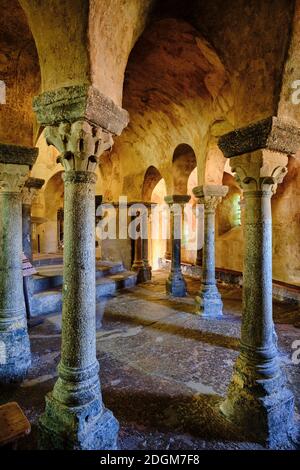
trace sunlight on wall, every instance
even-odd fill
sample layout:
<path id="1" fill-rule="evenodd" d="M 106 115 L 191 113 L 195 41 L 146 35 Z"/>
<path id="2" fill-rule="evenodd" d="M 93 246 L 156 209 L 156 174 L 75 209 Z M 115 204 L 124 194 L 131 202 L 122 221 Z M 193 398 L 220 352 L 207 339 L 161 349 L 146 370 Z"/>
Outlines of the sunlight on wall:
<path id="1" fill-rule="evenodd" d="M 166 249 L 166 240 L 160 239 L 158 240 L 152 239 L 149 244 L 150 250 L 150 258 L 153 271 L 154 270 L 159 268 L 159 258 L 164 257 Z M 167 194 L 165 180 L 161 179 L 157 184 L 153 190 L 151 198 L 151 203 L 164 204 L 164 198 Z M 162 220 L 163 214 L 161 214 L 160 221 L 159 233 L 161 233 L 161 229 L 163 224 Z M 151 220 L 150 223 L 151 226 Z"/>

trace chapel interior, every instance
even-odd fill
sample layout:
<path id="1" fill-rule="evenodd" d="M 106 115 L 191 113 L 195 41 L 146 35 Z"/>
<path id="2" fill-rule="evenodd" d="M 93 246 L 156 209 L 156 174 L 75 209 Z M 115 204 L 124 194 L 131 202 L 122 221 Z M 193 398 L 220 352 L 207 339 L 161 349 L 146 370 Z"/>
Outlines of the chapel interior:
<path id="1" fill-rule="evenodd" d="M 0 429 L 0 448 L 17 444 L 17 449 L 110 450 L 300 449 L 300 7 L 300 0 L 0 0 L 0 424 L 15 412 L 23 431 L 13 438 L 4 424 Z M 136 229 L 137 237 L 128 236 L 129 226 Z"/>

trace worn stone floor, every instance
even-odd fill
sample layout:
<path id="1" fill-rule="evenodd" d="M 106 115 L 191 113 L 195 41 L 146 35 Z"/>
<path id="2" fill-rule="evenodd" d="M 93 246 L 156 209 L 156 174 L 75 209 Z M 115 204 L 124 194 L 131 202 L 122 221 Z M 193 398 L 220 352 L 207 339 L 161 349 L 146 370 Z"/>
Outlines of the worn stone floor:
<path id="1" fill-rule="evenodd" d="M 165 293 L 166 272 L 156 271 L 153 281 L 133 289 L 124 291 L 98 304 L 97 354 L 101 364 L 101 377 L 104 401 L 120 421 L 120 449 L 168 450 L 175 449 L 193 450 L 210 449 L 262 449 L 260 445 L 245 440 L 219 413 L 219 403 L 225 395 L 237 354 L 241 320 L 241 289 L 236 287 L 220 286 L 224 304 L 224 318 L 220 320 L 205 320 L 194 314 L 194 297 L 199 287 L 199 281 L 187 277 L 189 296 L 183 299 L 168 298 Z M 25 411 L 32 424 L 32 434 L 21 442 L 21 448 L 35 449 L 37 434 L 36 422 L 44 409 L 44 395 L 52 389 L 56 378 L 56 369 L 60 356 L 60 314 L 48 316 L 42 324 L 31 329 L 33 364 L 27 380 L 13 391 L 1 393 L 1 402 L 17 400 Z M 296 420 L 300 409 L 300 366 L 292 363 L 292 343 L 300 337 L 300 329 L 292 325 L 300 314 L 299 307 L 281 303 L 274 303 L 274 315 L 279 342 L 281 364 L 286 371 L 289 384 L 296 397 Z M 295 439 L 295 448 L 299 448 Z"/>

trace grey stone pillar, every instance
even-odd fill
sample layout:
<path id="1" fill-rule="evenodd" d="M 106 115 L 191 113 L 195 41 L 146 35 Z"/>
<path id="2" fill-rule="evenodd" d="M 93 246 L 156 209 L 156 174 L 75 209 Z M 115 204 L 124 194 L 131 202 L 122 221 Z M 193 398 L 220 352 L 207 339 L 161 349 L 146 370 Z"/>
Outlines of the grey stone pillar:
<path id="1" fill-rule="evenodd" d="M 65 231 L 64 246 L 64 268 L 62 330 L 62 352 L 58 372 L 59 377 L 52 392 L 46 397 L 46 410 L 40 420 L 39 446 L 43 449 L 116 449 L 119 426 L 111 411 L 105 408 L 102 400 L 99 373 L 99 366 L 96 355 L 95 226 L 95 171 L 100 155 L 113 145 L 111 133 L 103 129 L 100 124 L 105 125 L 116 133 L 127 124 L 127 113 L 119 108 L 93 88 L 87 86 L 86 95 L 82 96 L 85 87 L 70 87 L 43 94 L 35 100 L 35 107 L 40 122 L 49 124 L 45 133 L 48 144 L 54 144 L 61 154 L 59 160 L 65 168 L 64 178 L 65 189 L 64 214 Z M 64 121 L 73 120 L 76 113 L 81 118 L 73 123 L 64 122 L 56 124 L 56 114 Z M 90 117 L 88 121 L 81 117 L 86 114 Z M 98 126 L 89 122 L 99 122 Z M 111 121 L 106 121 L 111 115 Z M 116 115 L 119 120 L 115 123 Z"/>
<path id="2" fill-rule="evenodd" d="M 32 226 L 31 217 L 32 203 L 38 192 L 42 187 L 46 180 L 35 178 L 30 177 L 27 180 L 22 190 L 22 239 L 23 251 L 27 258 L 32 262 L 32 239 L 31 241 L 32 233 Z"/>
<path id="3" fill-rule="evenodd" d="M 147 217 L 148 219 L 146 204 L 142 202 L 131 202 L 130 205 L 132 208 L 136 204 L 136 217 L 140 217 L 142 224 L 140 222 L 137 226 L 137 230 L 140 235 L 139 237 L 134 239 L 134 258 L 132 266 L 133 271 L 137 272 L 137 282 L 140 283 L 146 282 L 149 278 L 149 274 L 147 268 L 144 261 L 145 249 L 145 241 L 149 241 L 144 238 L 148 236 L 147 221 Z M 141 209 L 137 210 L 140 205 Z"/>
<path id="4" fill-rule="evenodd" d="M 198 204 L 197 204 L 195 208 L 196 214 L 196 244 L 197 242 L 196 251 L 196 256 L 195 265 L 201 267 L 202 267 L 203 261 L 203 255 L 204 233 L 204 213 L 203 206 Z"/>
<path id="5" fill-rule="evenodd" d="M 293 417 L 294 401 L 292 393 L 287 389 L 285 376 L 279 365 L 276 336 L 272 315 L 272 230 L 271 197 L 286 174 L 287 154 L 295 153 L 300 146 L 300 133 L 298 129 L 292 128 L 276 118 L 271 118 L 243 129 L 227 134 L 220 139 L 219 144 L 226 157 L 232 157 L 230 163 L 237 180 L 244 192 L 245 210 L 244 236 L 245 242 L 243 284 L 243 309 L 240 353 L 235 366 L 227 398 L 221 407 L 222 412 L 246 434 L 270 447 L 279 447 L 287 444 L 293 425 Z"/>
<path id="6" fill-rule="evenodd" d="M 184 204 L 188 203 L 191 197 L 187 195 L 174 195 L 172 196 L 165 196 L 165 202 L 170 206 L 170 231 L 171 247 L 172 251 L 171 256 L 171 268 L 169 276 L 166 282 L 166 290 L 168 294 L 178 297 L 183 297 L 187 294 L 186 283 L 181 270 L 181 248 L 182 226 L 183 208 Z"/>
<path id="7" fill-rule="evenodd" d="M 22 381 L 26 375 L 31 363 L 31 354 L 27 327 L 23 286 L 22 263 L 22 212 L 21 191 L 28 175 L 29 170 L 35 161 L 38 153 L 37 149 L 21 147 L 12 145 L 0 144 L 0 275 L 0 384 Z"/>
<path id="8" fill-rule="evenodd" d="M 196 300 L 197 308 L 196 312 L 204 316 L 216 318 L 222 316 L 222 311 L 223 305 L 220 294 L 217 287 L 215 273 L 215 211 L 217 206 L 228 191 L 228 187 L 220 185 L 208 185 L 204 186 L 200 186 L 193 189 L 193 193 L 204 206 L 204 241 L 203 248 L 202 271 L 202 276 L 200 292 Z"/>
<path id="9" fill-rule="evenodd" d="M 149 234 L 150 236 L 149 227 L 150 223 L 149 220 L 151 208 L 151 203 L 144 203 L 148 210 L 147 219 L 148 220 L 145 220 L 146 225 L 145 230 L 145 236 L 142 240 L 142 257 L 144 266 L 145 276 L 147 280 L 151 280 L 152 276 L 152 268 L 149 262 Z"/>

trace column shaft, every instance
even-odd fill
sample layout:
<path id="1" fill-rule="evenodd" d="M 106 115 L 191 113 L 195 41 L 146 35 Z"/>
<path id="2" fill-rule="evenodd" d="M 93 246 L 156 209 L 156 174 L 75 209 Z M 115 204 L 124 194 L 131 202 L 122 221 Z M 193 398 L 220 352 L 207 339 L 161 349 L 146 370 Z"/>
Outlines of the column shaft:
<path id="1" fill-rule="evenodd" d="M 205 209 L 204 216 L 204 235 L 203 258 L 203 276 L 202 283 L 205 285 L 214 286 L 216 285 L 215 272 L 215 210 Z"/>
<path id="2" fill-rule="evenodd" d="M 1 218 L 0 229 L 0 383 L 8 383 L 22 380 L 26 375 L 31 362 L 30 347 L 27 328 L 23 288 L 22 263 L 22 214 L 21 199 L 20 192 L 0 192 L 0 214 Z"/>
<path id="3" fill-rule="evenodd" d="M 217 318 L 222 316 L 223 304 L 217 286 L 215 274 L 215 212 L 218 205 L 226 195 L 229 187 L 221 185 L 207 185 L 205 186 L 198 186 L 193 189 L 194 194 L 204 206 L 204 228 L 203 251 L 202 274 L 201 285 L 199 294 L 196 298 L 196 313 L 200 314 L 205 317 Z"/>
<path id="4" fill-rule="evenodd" d="M 285 377 L 279 366 L 277 347 L 277 340 L 272 317 L 272 241 L 271 190 L 267 191 L 248 191 L 244 192 L 245 204 L 245 221 L 244 236 L 245 240 L 243 294 L 243 310 L 240 354 L 235 365 L 233 377 L 230 385 L 226 401 L 222 404 L 221 409 L 227 417 L 256 439 L 272 447 L 287 441 L 291 428 L 294 404 L 293 394 L 285 387 Z"/>
<path id="5" fill-rule="evenodd" d="M 168 294 L 178 297 L 183 297 L 187 295 L 186 283 L 182 273 L 181 266 L 181 241 L 182 223 L 181 208 L 179 205 L 180 213 L 176 208 L 175 210 L 171 209 L 170 213 L 170 217 L 171 253 L 171 268 L 169 276 L 166 282 L 166 289 Z"/>
<path id="6" fill-rule="evenodd" d="M 95 256 L 95 185 L 96 177 L 94 173 L 86 171 L 68 171 L 64 173 L 65 193 L 64 209 L 65 219 L 64 273 L 63 296 L 62 329 L 62 348 L 61 361 L 58 368 L 59 376 L 52 393 L 46 399 L 46 410 L 40 422 L 41 432 L 40 446 L 44 448 L 115 449 L 118 429 L 118 424 L 110 411 L 104 408 L 101 395 L 99 376 L 99 366 L 96 356 L 96 327 Z"/>
<path id="7" fill-rule="evenodd" d="M 32 261 L 32 233 L 31 212 L 31 205 L 27 204 L 22 204 L 22 231 L 23 247 L 23 251 L 27 258 L 31 261 Z"/>
<path id="8" fill-rule="evenodd" d="M 146 228 L 146 237 L 142 239 L 142 256 L 144 267 L 145 272 L 145 276 L 147 280 L 151 280 L 152 276 L 152 269 L 149 263 L 149 213 L 147 217 Z"/>

